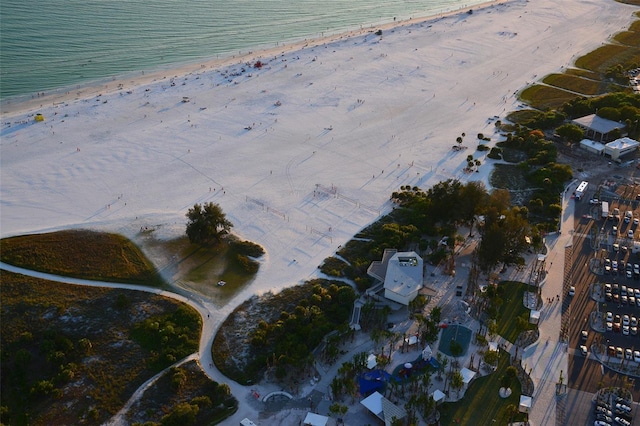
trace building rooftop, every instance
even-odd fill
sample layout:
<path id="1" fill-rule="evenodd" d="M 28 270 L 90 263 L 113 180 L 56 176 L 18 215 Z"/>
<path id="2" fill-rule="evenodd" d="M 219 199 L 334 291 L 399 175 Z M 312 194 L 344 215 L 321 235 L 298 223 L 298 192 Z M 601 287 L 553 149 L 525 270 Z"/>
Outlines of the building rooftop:
<path id="1" fill-rule="evenodd" d="M 627 137 L 623 137 L 615 140 L 606 144 L 606 147 L 613 149 L 617 149 L 621 151 L 628 148 L 637 147 L 640 143 L 640 142 Z"/>
<path id="2" fill-rule="evenodd" d="M 620 129 L 624 128 L 624 124 L 611 120 L 600 117 L 595 114 L 589 115 L 572 120 L 572 122 L 576 124 L 593 130 L 603 134 L 607 134 L 617 128 Z"/>
<path id="3" fill-rule="evenodd" d="M 386 272 L 384 288 L 402 296 L 406 296 L 421 288 L 423 283 L 423 264 L 422 259 L 416 252 L 398 252 L 389 260 Z"/>

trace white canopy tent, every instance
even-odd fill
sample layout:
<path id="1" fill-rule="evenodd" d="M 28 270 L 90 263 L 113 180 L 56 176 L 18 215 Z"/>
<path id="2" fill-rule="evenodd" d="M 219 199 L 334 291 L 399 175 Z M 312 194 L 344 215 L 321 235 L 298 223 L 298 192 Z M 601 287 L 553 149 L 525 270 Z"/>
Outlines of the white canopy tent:
<path id="1" fill-rule="evenodd" d="M 463 377 L 463 381 L 465 385 L 470 384 L 468 383 L 472 380 L 476 373 L 470 369 L 464 368 L 461 371 L 461 373 Z"/>
<path id="2" fill-rule="evenodd" d="M 532 310 L 530 311 L 530 315 L 529 322 L 532 324 L 538 324 L 540 319 L 541 313 L 539 310 Z"/>
<path id="3" fill-rule="evenodd" d="M 406 343 L 411 346 L 412 345 L 417 344 L 418 340 L 417 336 L 413 335 L 406 338 L 405 339 Z"/>
<path id="4" fill-rule="evenodd" d="M 370 353 L 367 359 L 367 367 L 368 369 L 372 369 L 376 367 L 377 363 L 377 360 L 375 355 Z"/>
<path id="5" fill-rule="evenodd" d="M 328 421 L 328 417 L 309 412 L 306 416 L 304 420 L 304 425 L 315 426 L 326 426 L 326 425 Z"/>
<path id="6" fill-rule="evenodd" d="M 440 390 L 435 390 L 431 395 L 436 403 L 436 404 L 443 401 L 445 397 L 445 394 Z"/>
<path id="7" fill-rule="evenodd" d="M 521 395 L 520 398 L 519 407 L 519 411 L 525 413 L 529 413 L 532 405 L 532 397 L 523 395 Z"/>
<path id="8" fill-rule="evenodd" d="M 433 354 L 433 353 L 429 345 L 428 344 L 422 352 L 422 357 L 424 361 L 428 361 L 432 358 Z"/>

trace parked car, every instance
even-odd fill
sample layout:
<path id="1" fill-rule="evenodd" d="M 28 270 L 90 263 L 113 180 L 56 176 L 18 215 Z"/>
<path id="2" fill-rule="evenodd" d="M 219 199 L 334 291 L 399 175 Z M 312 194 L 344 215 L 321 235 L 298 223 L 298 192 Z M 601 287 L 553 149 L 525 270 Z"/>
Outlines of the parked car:
<path id="1" fill-rule="evenodd" d="M 628 296 L 628 301 L 629 305 L 634 306 L 635 308 L 636 304 L 636 298 L 633 296 Z"/>
<path id="2" fill-rule="evenodd" d="M 575 286 L 570 286 L 568 293 L 568 295 L 572 297 L 573 296 L 575 295 Z"/>
<path id="3" fill-rule="evenodd" d="M 616 260 L 612 260 L 611 265 L 611 269 L 613 274 L 617 274 L 618 272 L 618 262 Z"/>
<path id="4" fill-rule="evenodd" d="M 634 237 L 634 231 L 632 230 L 628 230 L 627 235 L 627 236 L 629 239 L 633 239 Z"/>
<path id="5" fill-rule="evenodd" d="M 613 317 L 614 319 L 612 312 L 610 312 L 610 311 L 606 313 L 606 321 L 611 322 L 613 322 Z"/>
<path id="6" fill-rule="evenodd" d="M 617 403 L 615 407 L 616 411 L 627 413 L 629 413 L 631 412 L 631 408 L 628 406 L 622 403 Z"/>
<path id="7" fill-rule="evenodd" d="M 613 413 L 611 411 L 604 407 L 600 406 L 596 406 L 595 409 L 595 413 L 598 414 L 598 413 L 603 414 L 609 417 L 613 417 Z"/>
<path id="8" fill-rule="evenodd" d="M 633 360 L 633 353 L 631 349 L 627 348 L 625 350 L 625 359 L 629 360 Z"/>
<path id="9" fill-rule="evenodd" d="M 622 334 L 628 336 L 630 333 L 630 327 L 627 325 L 623 325 L 622 328 Z"/>
<path id="10" fill-rule="evenodd" d="M 603 414 L 597 414 L 596 416 L 596 420 L 608 423 L 611 423 L 613 420 L 609 417 Z"/>
<path id="11" fill-rule="evenodd" d="M 586 342 L 588 338 L 588 331 L 584 330 L 582 330 L 581 333 L 581 338 L 582 342 Z"/>
<path id="12" fill-rule="evenodd" d="M 615 356 L 616 352 L 616 351 L 615 347 L 611 345 L 612 346 L 608 346 L 608 355 L 611 356 Z"/>
<path id="13" fill-rule="evenodd" d="M 590 198 L 589 203 L 592 205 L 600 205 L 601 203 L 601 201 L 599 199 L 595 198 L 591 199 Z"/>
<path id="14" fill-rule="evenodd" d="M 638 331 L 637 327 L 633 326 L 631 327 L 630 328 L 630 334 L 635 336 L 635 334 L 636 336 Z"/>
<path id="15" fill-rule="evenodd" d="M 620 347 L 616 347 L 616 354 L 617 358 L 623 359 L 624 357 L 624 352 L 622 348 Z"/>
<path id="16" fill-rule="evenodd" d="M 622 324 L 625 325 L 630 325 L 630 316 L 628 314 L 624 314 L 622 318 Z"/>
<path id="17" fill-rule="evenodd" d="M 630 421 L 629 421 L 624 418 L 617 416 L 619 417 L 615 417 L 614 421 L 620 425 L 623 426 L 629 426 L 631 425 Z"/>
<path id="18" fill-rule="evenodd" d="M 628 295 L 627 288 L 625 285 L 622 285 L 620 288 L 620 295 L 622 296 L 626 296 Z"/>
<path id="19" fill-rule="evenodd" d="M 583 356 L 587 356 L 588 354 L 588 350 L 586 346 L 585 345 L 581 345 L 580 347 L 580 351 Z"/>
<path id="20" fill-rule="evenodd" d="M 601 420 L 597 420 L 594 422 L 594 426 L 612 426 L 611 423 Z M 611 419 L 607 416 L 605 416 L 605 417 Z"/>

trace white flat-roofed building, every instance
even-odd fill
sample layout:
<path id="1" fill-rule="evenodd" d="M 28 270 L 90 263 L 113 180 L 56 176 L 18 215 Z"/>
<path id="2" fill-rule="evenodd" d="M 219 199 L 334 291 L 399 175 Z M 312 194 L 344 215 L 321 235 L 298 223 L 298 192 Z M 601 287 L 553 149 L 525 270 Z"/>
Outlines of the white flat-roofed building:
<path id="1" fill-rule="evenodd" d="M 632 139 L 627 137 L 624 137 L 610 142 L 605 145 L 604 155 L 611 158 L 613 160 L 617 160 L 625 155 L 635 152 L 640 144 L 638 141 Z"/>
<path id="2" fill-rule="evenodd" d="M 413 252 L 397 252 L 390 258 L 386 269 L 386 273 L 384 281 L 384 295 L 386 298 L 404 305 L 408 305 L 417 295 L 423 284 L 423 260 L 417 253 Z"/>
<path id="3" fill-rule="evenodd" d="M 599 142 L 594 141 L 589 139 L 583 139 L 580 143 L 580 147 L 585 150 L 592 153 L 599 155 L 603 154 L 605 149 L 605 145 Z"/>

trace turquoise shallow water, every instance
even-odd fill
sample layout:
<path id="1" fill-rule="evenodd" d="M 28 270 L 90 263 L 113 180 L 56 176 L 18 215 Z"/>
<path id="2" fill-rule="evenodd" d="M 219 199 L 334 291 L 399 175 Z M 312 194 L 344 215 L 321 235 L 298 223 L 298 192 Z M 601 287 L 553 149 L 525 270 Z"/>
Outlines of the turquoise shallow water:
<path id="1" fill-rule="evenodd" d="M 75 85 L 139 70 L 146 70 L 274 45 L 279 43 L 335 33 L 368 25 L 413 17 L 429 16 L 481 3 L 481 1 L 443 0 L 139 0 L 31 0 L 3 0 L 0 16 L 0 98 L 5 98 Z"/>

